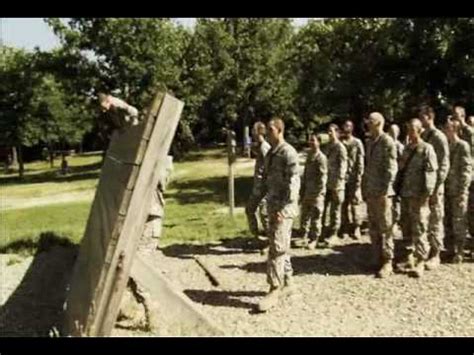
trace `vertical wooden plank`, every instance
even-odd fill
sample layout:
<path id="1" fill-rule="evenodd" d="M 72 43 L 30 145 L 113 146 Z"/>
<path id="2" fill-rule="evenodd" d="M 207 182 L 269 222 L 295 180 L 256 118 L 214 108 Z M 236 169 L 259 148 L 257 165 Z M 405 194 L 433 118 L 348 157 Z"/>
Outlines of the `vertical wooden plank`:
<path id="1" fill-rule="evenodd" d="M 151 192 L 158 182 L 157 166 L 161 157 L 167 155 L 177 126 L 183 105 L 181 101 L 159 92 L 146 111 L 146 116 L 139 126 L 129 127 L 129 129 L 116 131 L 112 139 L 101 174 L 98 187 L 71 281 L 66 307 L 64 333 L 77 336 L 86 335 L 109 335 L 118 311 L 118 305 L 129 275 L 131 260 L 142 232 L 150 203 Z"/>

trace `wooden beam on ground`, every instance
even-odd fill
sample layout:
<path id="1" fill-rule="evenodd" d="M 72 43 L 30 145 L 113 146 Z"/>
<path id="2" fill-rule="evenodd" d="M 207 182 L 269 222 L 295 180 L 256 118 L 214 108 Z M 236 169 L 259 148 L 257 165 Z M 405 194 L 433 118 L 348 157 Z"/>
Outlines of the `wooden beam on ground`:
<path id="1" fill-rule="evenodd" d="M 198 309 L 194 303 L 185 295 L 174 287 L 160 272 L 155 269 L 139 256 L 137 256 L 134 262 L 130 275 L 150 297 L 152 309 L 149 311 L 154 312 L 152 319 L 157 323 L 152 326 L 159 333 L 156 335 L 189 336 L 224 336 L 223 331 Z"/>

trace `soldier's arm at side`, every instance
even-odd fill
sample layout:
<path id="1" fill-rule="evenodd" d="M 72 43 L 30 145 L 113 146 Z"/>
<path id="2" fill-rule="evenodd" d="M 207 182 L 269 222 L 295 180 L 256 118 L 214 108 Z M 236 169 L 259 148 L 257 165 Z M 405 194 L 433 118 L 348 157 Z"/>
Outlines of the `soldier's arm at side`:
<path id="1" fill-rule="evenodd" d="M 432 194 L 436 185 L 437 178 L 438 164 L 437 157 L 434 149 L 431 145 L 427 145 L 425 165 L 424 170 L 425 168 L 425 182 L 428 196 Z"/>
<path id="2" fill-rule="evenodd" d="M 388 193 L 390 186 L 392 186 L 395 180 L 398 169 L 396 144 L 392 141 L 388 140 L 384 142 L 383 150 L 384 148 L 384 156 L 382 160 L 383 163 L 381 167 L 382 173 L 383 192 L 382 194 L 384 195 Z"/>
<path id="3" fill-rule="evenodd" d="M 463 144 L 460 148 L 461 152 L 461 162 L 462 170 L 460 180 L 460 187 L 462 192 L 468 190 L 469 187 L 471 183 L 471 179 L 474 167 L 473 168 L 472 162 L 472 158 L 470 150 L 468 146 Z"/>
<path id="4" fill-rule="evenodd" d="M 437 183 L 437 187 L 442 184 L 446 180 L 449 170 L 449 146 L 446 138 L 443 136 L 435 141 L 434 147 L 437 157 L 439 157 L 438 164 Z"/>
<path id="5" fill-rule="evenodd" d="M 317 191 L 323 191 L 325 186 L 326 186 L 327 180 L 328 167 L 327 166 L 327 159 L 323 154 L 320 158 L 320 161 L 318 175 L 318 179 L 316 182 Z"/>
<path id="6" fill-rule="evenodd" d="M 294 217 L 295 211 L 293 211 L 294 206 L 297 204 L 299 195 L 300 183 L 299 168 L 298 155 L 295 150 L 294 152 L 287 152 L 287 162 L 285 168 L 285 187 L 284 198 L 282 199 L 281 214 L 285 217 Z"/>
<path id="7" fill-rule="evenodd" d="M 357 184 L 361 185 L 360 184 L 362 179 L 362 177 L 364 170 L 364 165 L 365 153 L 364 148 L 362 142 L 358 141 L 357 142 L 358 150 L 357 157 L 354 169 L 357 179 Z"/>
<path id="8" fill-rule="evenodd" d="M 348 154 L 346 148 L 342 145 L 340 145 L 337 154 L 337 172 L 338 180 L 345 180 L 347 172 L 348 166 Z"/>

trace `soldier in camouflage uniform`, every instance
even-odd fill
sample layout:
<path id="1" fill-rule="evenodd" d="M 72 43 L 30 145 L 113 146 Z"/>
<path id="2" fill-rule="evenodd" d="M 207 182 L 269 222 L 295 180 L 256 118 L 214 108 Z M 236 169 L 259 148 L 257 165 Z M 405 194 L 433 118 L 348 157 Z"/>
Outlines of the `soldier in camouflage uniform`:
<path id="1" fill-rule="evenodd" d="M 270 291 L 258 305 L 258 311 L 266 311 L 277 305 L 284 289 L 288 289 L 291 284 L 292 268 L 289 252 L 290 250 L 291 234 L 293 222 L 298 213 L 298 200 L 300 187 L 299 158 L 296 150 L 284 140 L 284 122 L 278 118 L 274 118 L 267 125 L 269 141 L 271 145 L 271 150 L 267 155 L 265 159 L 264 182 L 264 193 L 266 194 L 269 217 L 269 227 L 268 231 L 269 245 L 267 268 L 267 280 L 270 286 Z"/>
<path id="2" fill-rule="evenodd" d="M 449 255 L 453 255 L 452 262 L 459 263 L 463 261 L 463 252 L 468 231 L 467 228 L 467 208 L 469 188 L 473 166 L 472 165 L 470 148 L 467 142 L 459 138 L 458 134 L 461 128 L 460 124 L 456 121 L 448 120 L 445 126 L 445 132 L 448 138 L 450 147 L 450 168 L 446 183 L 446 238 L 445 240 Z"/>
<path id="3" fill-rule="evenodd" d="M 116 127 L 122 127 L 126 125 L 137 125 L 139 122 L 139 113 L 137 109 L 124 101 L 120 99 L 104 93 L 99 93 L 98 96 L 99 102 L 102 110 L 110 115 L 111 119 Z"/>
<path id="4" fill-rule="evenodd" d="M 370 137 L 367 143 L 367 154 L 365 170 L 363 175 L 362 184 L 362 191 L 363 197 L 367 204 L 367 208 L 369 223 L 369 233 L 373 250 L 375 265 L 377 271 L 376 276 L 381 278 L 386 277 L 391 275 L 393 271 L 392 263 L 394 255 L 394 247 L 393 238 L 391 230 L 392 220 L 392 198 L 395 194 L 393 189 L 393 185 L 397 171 L 397 155 L 395 142 L 389 135 L 383 132 L 384 122 L 384 118 L 379 112 L 374 112 L 369 115 L 368 122 Z"/>
<path id="5" fill-rule="evenodd" d="M 267 209 L 265 196 L 263 194 L 263 186 L 264 160 L 266 155 L 271 148 L 269 143 L 265 139 L 265 125 L 261 122 L 255 122 L 252 133 L 255 141 L 255 146 L 256 160 L 254 174 L 253 187 L 251 195 L 247 203 L 245 211 L 246 213 L 249 229 L 253 236 L 257 238 L 259 234 L 257 215 L 257 211 L 259 212 L 261 224 L 263 229 L 263 234 L 265 234 L 268 227 Z"/>
<path id="6" fill-rule="evenodd" d="M 397 161 L 399 165 L 404 150 L 404 146 L 398 139 L 400 132 L 399 126 L 395 124 L 391 124 L 388 133 L 394 141 L 396 146 L 397 156 Z M 401 201 L 400 197 L 395 195 L 392 202 L 392 212 L 393 218 L 392 227 L 394 227 L 400 223 L 400 217 Z"/>
<path id="7" fill-rule="evenodd" d="M 409 145 L 406 146 L 400 165 L 400 169 L 404 169 L 404 175 L 401 183 L 402 215 L 401 219 L 404 238 L 409 241 L 408 254 L 406 257 L 406 261 L 398 265 L 401 271 L 407 271 L 411 276 L 418 277 L 422 277 L 425 267 L 425 263 L 429 255 L 429 244 L 427 236 L 429 220 L 429 198 L 432 194 L 436 186 L 438 165 L 436 154 L 433 147 L 429 144 L 423 141 L 421 137 L 422 127 L 421 121 L 415 118 L 411 120 L 408 125 Z"/>
<path id="8" fill-rule="evenodd" d="M 464 140 L 469 144 L 470 148 L 472 163 L 474 166 L 474 128 L 470 127 L 466 122 L 466 115 L 464 107 L 458 105 L 454 107 L 453 117 L 452 118 L 460 123 L 461 129 L 460 127 L 459 137 Z M 474 254 L 474 192 L 474 170 L 472 173 L 470 188 L 469 190 L 468 207 L 468 224 L 469 232 L 471 236 L 471 252 Z"/>
<path id="9" fill-rule="evenodd" d="M 436 153 L 438 165 L 436 185 L 432 195 L 430 196 L 429 203 L 430 212 L 428 230 L 428 239 L 430 246 L 429 258 L 426 262 L 425 266 L 428 271 L 437 268 L 440 264 L 440 253 L 443 247 L 444 229 L 444 183 L 448 174 L 449 168 L 449 148 L 447 138 L 440 130 L 436 128 L 434 123 L 435 115 L 434 111 L 430 106 L 424 105 L 418 109 L 418 117 L 422 123 L 424 130 L 421 137 L 426 142 L 432 145 Z"/>
<path id="10" fill-rule="evenodd" d="M 324 244 L 328 246 L 337 242 L 339 230 L 341 226 L 341 208 L 344 198 L 344 194 L 347 170 L 347 151 L 344 145 L 339 139 L 339 129 L 337 125 L 330 124 L 328 131 L 330 142 L 327 146 L 328 174 L 324 214 L 323 220 L 326 228 Z"/>
<path id="11" fill-rule="evenodd" d="M 322 231 L 322 218 L 324 206 L 324 200 L 326 192 L 327 174 L 327 159 L 320 149 L 320 143 L 315 134 L 311 134 L 309 140 L 310 150 L 306 159 L 300 193 L 302 209 L 301 216 L 301 232 L 304 242 L 310 250 L 315 248 Z M 307 244 L 308 236 L 310 240 Z"/>
<path id="12" fill-rule="evenodd" d="M 364 159 L 365 157 L 364 146 L 361 140 L 353 136 L 353 121 L 347 120 L 343 126 L 344 139 L 342 141 L 346 148 L 348 157 L 347 178 L 345 189 L 345 197 L 342 206 L 342 231 L 347 231 L 350 237 L 354 239 L 360 238 L 360 227 L 362 222 L 361 209 L 362 198 L 361 193 L 361 184 L 364 167 Z"/>

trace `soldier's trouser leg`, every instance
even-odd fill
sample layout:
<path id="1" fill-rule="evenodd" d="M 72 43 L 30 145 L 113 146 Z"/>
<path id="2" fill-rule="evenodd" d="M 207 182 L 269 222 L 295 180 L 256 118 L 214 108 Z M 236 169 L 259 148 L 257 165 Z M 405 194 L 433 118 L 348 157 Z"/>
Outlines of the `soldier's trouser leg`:
<path id="1" fill-rule="evenodd" d="M 410 207 L 409 198 L 401 198 L 401 203 L 400 201 L 401 209 L 400 220 L 400 224 L 402 232 L 402 243 L 409 253 L 413 253 L 412 229 L 410 213 Z"/>
<path id="2" fill-rule="evenodd" d="M 439 254 L 443 248 L 444 226 L 443 222 L 444 218 L 444 193 L 439 193 L 439 192 L 432 195 L 429 200 L 429 207 L 430 211 L 429 215 L 428 234 L 428 239 L 430 246 L 430 254 L 432 255 Z"/>
<path id="3" fill-rule="evenodd" d="M 470 187 L 469 191 L 468 208 L 468 224 L 469 232 L 471 236 L 472 240 L 472 247 L 474 251 L 474 181 L 472 181 Z"/>
<path id="4" fill-rule="evenodd" d="M 252 194 L 249 199 L 246 206 L 245 210 L 247 218 L 249 229 L 252 234 L 256 237 L 258 236 L 258 227 L 257 214 L 257 210 L 261 201 L 261 199 L 253 194 Z"/>
<path id="5" fill-rule="evenodd" d="M 330 190 L 327 192 L 326 199 L 330 198 L 329 199 L 329 215 L 328 236 L 330 237 L 334 235 L 337 235 L 339 230 L 341 226 L 341 207 L 344 197 L 344 190 Z"/>
<path id="6" fill-rule="evenodd" d="M 392 214 L 393 218 L 392 221 L 392 225 L 394 225 L 398 223 L 400 223 L 401 215 L 401 204 L 400 197 L 398 196 L 394 196 L 392 199 Z"/>
<path id="7" fill-rule="evenodd" d="M 393 260 L 394 254 L 394 250 L 393 237 L 391 232 L 392 214 L 392 199 L 389 197 L 383 196 L 381 197 L 371 197 L 367 199 L 367 205 L 369 225 L 369 233 L 371 240 L 375 262 L 378 264 Z"/>
<path id="8" fill-rule="evenodd" d="M 316 198 L 316 199 L 312 206 L 310 214 L 311 214 L 311 225 L 310 232 L 313 238 L 320 237 L 322 232 L 322 221 L 324 205 L 324 197 L 325 196 L 321 195 Z"/>
<path id="9" fill-rule="evenodd" d="M 462 195 L 460 196 L 453 196 L 447 197 L 447 207 L 448 205 L 447 217 L 449 220 L 447 225 L 451 229 L 447 232 L 453 237 L 452 244 L 452 250 L 456 254 L 458 253 L 462 255 L 463 252 L 468 231 L 467 224 L 467 215 L 468 195 Z"/>
<path id="10" fill-rule="evenodd" d="M 291 233 L 293 222 L 293 218 L 284 218 L 282 222 L 278 223 L 275 214 L 271 213 L 269 217 L 269 229 L 268 233 L 269 241 L 269 249 L 267 265 L 267 280 L 271 287 L 272 288 L 280 288 L 284 286 L 285 277 L 291 277 L 293 272 L 289 253 L 290 249 Z"/>
<path id="11" fill-rule="evenodd" d="M 427 200 L 425 199 L 417 197 L 410 197 L 408 198 L 402 198 L 402 205 L 405 199 L 405 210 L 408 210 L 406 214 L 408 221 L 403 223 L 410 223 L 411 241 L 411 246 L 410 250 L 413 250 L 413 254 L 417 260 L 425 260 L 428 258 L 429 244 L 427 235 L 429 216 L 429 205 Z"/>
<path id="12" fill-rule="evenodd" d="M 258 207 L 261 224 L 265 234 L 269 227 L 268 218 L 267 201 L 265 197 L 261 200 L 261 201 Z"/>
<path id="13" fill-rule="evenodd" d="M 300 230 L 303 238 L 307 238 L 310 230 L 312 204 L 311 203 L 307 201 L 303 201 L 302 204 L 301 209 L 300 226 Z"/>

